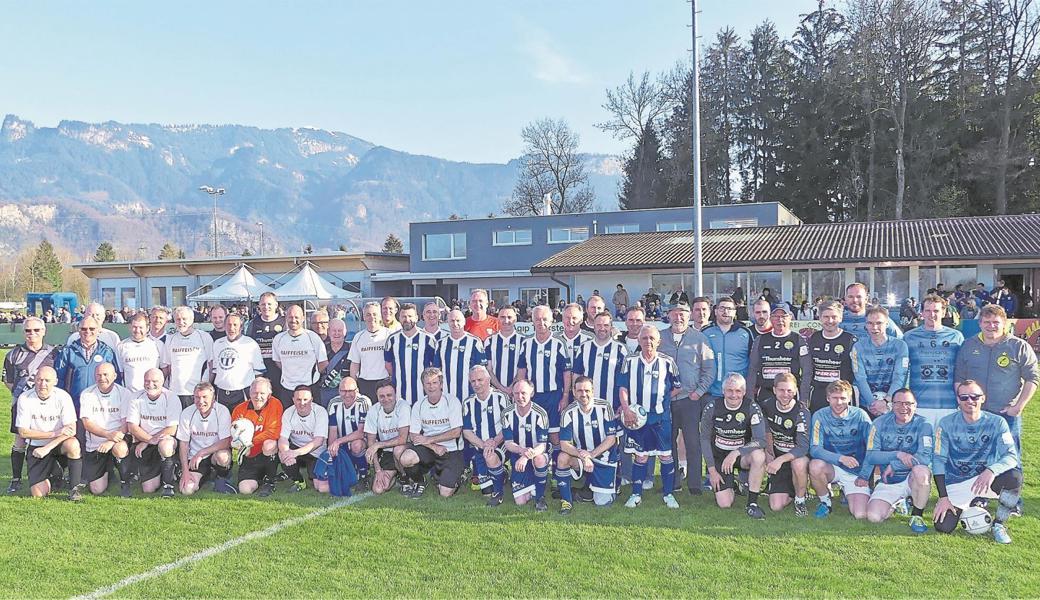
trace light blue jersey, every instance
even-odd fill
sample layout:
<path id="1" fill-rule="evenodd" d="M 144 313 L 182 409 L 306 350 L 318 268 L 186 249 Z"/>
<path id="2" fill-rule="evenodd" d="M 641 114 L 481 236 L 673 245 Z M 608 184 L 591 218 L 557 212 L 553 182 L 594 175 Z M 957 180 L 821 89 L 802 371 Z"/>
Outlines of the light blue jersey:
<path id="1" fill-rule="evenodd" d="M 855 458 L 862 466 L 865 456 L 867 439 L 871 425 L 870 417 L 864 410 L 850 405 L 843 416 L 835 416 L 829 406 L 816 411 L 812 417 L 810 444 L 810 457 L 825 461 L 854 475 L 858 475 L 858 469 L 849 469 L 839 462 L 840 456 L 849 456 Z"/>
<path id="2" fill-rule="evenodd" d="M 874 393 L 884 393 L 891 399 L 893 393 L 908 386 L 909 364 L 907 345 L 902 339 L 890 337 L 880 346 L 875 345 L 869 338 L 860 338 L 853 346 L 851 357 L 856 386 L 860 394 L 860 403 L 868 407 Z"/>
<path id="3" fill-rule="evenodd" d="M 869 338 L 866 328 L 866 313 L 859 315 L 851 314 L 847 309 L 843 311 L 843 318 L 841 324 L 842 329 L 850 333 L 859 340 L 863 340 Z M 886 327 L 886 333 L 889 338 L 903 338 L 903 333 L 900 327 L 889 317 Z"/>
<path id="4" fill-rule="evenodd" d="M 956 395 L 954 388 L 956 359 L 958 351 L 965 340 L 961 332 L 945 326 L 933 332 L 922 326 L 907 332 L 903 339 L 908 348 L 909 364 L 909 386 L 917 401 L 919 409 L 957 409 Z"/>
<path id="5" fill-rule="evenodd" d="M 860 478 L 869 479 L 873 467 L 880 466 L 882 473 L 891 465 L 894 474 L 882 482 L 890 484 L 903 482 L 909 475 L 911 470 L 898 458 L 897 453 L 902 452 L 913 455 L 913 465 L 924 465 L 930 468 L 933 454 L 933 429 L 931 423 L 923 416 L 915 414 L 910 421 L 904 424 L 899 424 L 894 413 L 889 412 L 876 419 L 872 424 L 867 441 L 866 454 L 860 473 Z"/>
<path id="6" fill-rule="evenodd" d="M 996 476 L 1017 467 L 1019 460 L 1015 444 L 1006 420 L 998 415 L 983 411 L 979 420 L 969 425 L 960 411 L 942 418 L 937 428 L 932 467 L 933 474 L 937 476 L 943 475 L 947 486 L 971 479 L 988 467 Z"/>

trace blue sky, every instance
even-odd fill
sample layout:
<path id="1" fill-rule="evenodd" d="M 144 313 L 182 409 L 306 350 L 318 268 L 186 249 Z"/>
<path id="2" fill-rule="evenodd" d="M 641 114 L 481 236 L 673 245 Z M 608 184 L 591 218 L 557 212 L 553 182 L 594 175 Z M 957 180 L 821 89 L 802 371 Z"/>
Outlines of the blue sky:
<path id="1" fill-rule="evenodd" d="M 690 6 L 683 0 L 484 1 L 202 2 L 6 2 L 0 25 L 0 114 L 13 113 L 46 127 L 62 120 L 180 123 L 235 123 L 265 127 L 310 126 L 341 131 L 399 150 L 473 162 L 502 162 L 521 153 L 520 129 L 528 122 L 546 116 L 565 118 L 580 134 L 584 151 L 618 153 L 626 146 L 593 126 L 607 117 L 601 107 L 605 89 L 621 84 L 630 71 L 663 71 L 688 58 Z M 815 0 L 699 0 L 699 30 L 705 45 L 720 27 L 731 25 L 743 36 L 764 19 L 771 19 L 785 38 L 794 32 L 800 14 L 815 9 Z"/>

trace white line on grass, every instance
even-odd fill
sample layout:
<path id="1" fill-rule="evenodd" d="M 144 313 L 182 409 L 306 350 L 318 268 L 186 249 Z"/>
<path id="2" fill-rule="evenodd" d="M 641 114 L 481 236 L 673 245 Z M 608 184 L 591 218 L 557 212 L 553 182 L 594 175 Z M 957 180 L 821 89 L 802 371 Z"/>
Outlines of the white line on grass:
<path id="1" fill-rule="evenodd" d="M 371 496 L 370 491 L 362 494 L 340 500 L 330 505 L 303 515 L 278 522 L 264 529 L 251 532 L 244 535 L 159 566 L 147 571 L 127 577 L 111 585 L 100 588 L 90 593 L 74 597 L 73 600 L 93 600 L 103 598 L 131 585 L 156 577 L 188 565 L 222 553 L 242 544 L 268 537 L 282 530 L 305 522 L 324 515 L 337 509 L 357 503 Z"/>

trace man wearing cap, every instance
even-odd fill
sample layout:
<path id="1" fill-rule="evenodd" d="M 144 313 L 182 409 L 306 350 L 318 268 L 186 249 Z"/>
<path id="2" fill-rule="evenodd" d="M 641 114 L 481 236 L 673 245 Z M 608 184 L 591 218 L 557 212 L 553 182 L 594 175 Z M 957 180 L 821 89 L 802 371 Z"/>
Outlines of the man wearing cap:
<path id="1" fill-rule="evenodd" d="M 778 304 L 772 310 L 770 316 L 771 329 L 768 333 L 757 336 L 751 352 L 746 392 L 748 396 L 761 402 L 770 395 L 773 385 L 773 380 L 778 373 L 791 373 L 800 379 L 803 373 L 807 373 L 811 368 L 808 347 L 799 333 L 791 331 L 790 327 L 793 314 L 787 304 Z"/>

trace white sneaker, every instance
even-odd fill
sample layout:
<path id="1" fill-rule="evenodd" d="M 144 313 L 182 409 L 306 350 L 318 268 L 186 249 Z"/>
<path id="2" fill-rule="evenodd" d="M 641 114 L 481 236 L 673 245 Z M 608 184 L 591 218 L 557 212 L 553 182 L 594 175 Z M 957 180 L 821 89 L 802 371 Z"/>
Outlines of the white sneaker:
<path id="1" fill-rule="evenodd" d="M 675 498 L 672 494 L 669 494 L 665 496 L 664 495 L 663 500 L 665 504 L 668 508 L 677 509 L 679 508 L 679 504 Z"/>
<path id="2" fill-rule="evenodd" d="M 634 494 L 629 497 L 625 504 L 625 508 L 634 508 L 638 507 L 641 502 L 641 495 Z"/>

